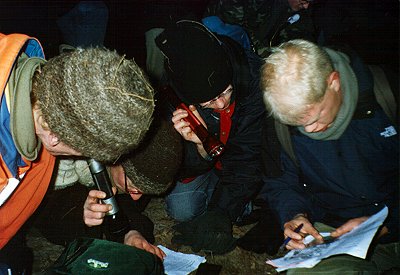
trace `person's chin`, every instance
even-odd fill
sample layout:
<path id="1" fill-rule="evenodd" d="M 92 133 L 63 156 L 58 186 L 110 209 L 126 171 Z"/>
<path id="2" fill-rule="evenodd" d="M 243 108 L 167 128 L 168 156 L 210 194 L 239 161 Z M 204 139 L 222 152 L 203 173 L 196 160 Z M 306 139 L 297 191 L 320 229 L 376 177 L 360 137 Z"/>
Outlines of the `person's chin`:
<path id="1" fill-rule="evenodd" d="M 324 128 L 314 131 L 316 132 L 324 132 L 330 127 L 326 126 Z"/>
<path id="2" fill-rule="evenodd" d="M 227 105 L 222 108 L 218 110 L 221 111 L 228 109 L 229 105 Z"/>
<path id="3" fill-rule="evenodd" d="M 42 145 L 46 151 L 50 153 L 51 155 L 55 156 L 59 155 L 57 154 L 58 152 L 54 150 L 53 151 L 53 147 L 50 147 L 43 143 L 42 144 Z"/>

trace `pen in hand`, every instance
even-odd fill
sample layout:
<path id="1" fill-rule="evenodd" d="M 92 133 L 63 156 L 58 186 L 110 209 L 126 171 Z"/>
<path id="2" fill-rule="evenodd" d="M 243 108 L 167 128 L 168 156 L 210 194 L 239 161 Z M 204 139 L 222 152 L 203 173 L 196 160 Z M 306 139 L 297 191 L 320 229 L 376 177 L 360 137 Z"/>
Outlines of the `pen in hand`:
<path id="1" fill-rule="evenodd" d="M 284 240 L 284 241 L 282 245 L 280 247 L 278 251 L 279 255 L 280 254 L 285 251 L 286 247 L 286 246 L 292 238 L 288 237 Z M 303 226 L 303 223 L 302 223 L 294 229 L 295 234 L 296 233 L 299 233 Z"/>

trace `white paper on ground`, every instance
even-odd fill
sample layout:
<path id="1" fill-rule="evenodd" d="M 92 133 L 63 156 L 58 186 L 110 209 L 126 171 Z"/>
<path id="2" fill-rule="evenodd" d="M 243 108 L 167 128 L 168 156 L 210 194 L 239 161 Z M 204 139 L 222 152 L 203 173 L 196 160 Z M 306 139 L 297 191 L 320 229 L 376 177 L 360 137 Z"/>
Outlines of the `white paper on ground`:
<path id="1" fill-rule="evenodd" d="M 386 218 L 388 214 L 388 208 L 386 207 L 356 227 L 351 231 L 341 236 L 331 243 L 321 244 L 306 248 L 302 250 L 293 250 L 287 253 L 284 257 L 266 261 L 266 263 L 276 267 L 278 272 L 293 268 L 298 268 L 303 267 L 310 268 L 316 265 L 323 259 L 333 255 L 342 254 L 346 254 L 365 259 L 369 246 L 375 234 Z M 313 237 L 306 236 L 308 237 L 304 240 L 308 243 L 312 241 Z M 326 236 L 330 234 L 325 232 L 320 234 Z"/>
<path id="2" fill-rule="evenodd" d="M 163 262 L 164 268 L 164 272 L 169 275 L 186 275 L 193 271 L 197 269 L 200 264 L 206 262 L 206 258 L 204 257 L 193 254 L 186 254 L 179 252 L 174 251 L 167 248 L 161 245 L 157 245 L 166 255 Z"/>

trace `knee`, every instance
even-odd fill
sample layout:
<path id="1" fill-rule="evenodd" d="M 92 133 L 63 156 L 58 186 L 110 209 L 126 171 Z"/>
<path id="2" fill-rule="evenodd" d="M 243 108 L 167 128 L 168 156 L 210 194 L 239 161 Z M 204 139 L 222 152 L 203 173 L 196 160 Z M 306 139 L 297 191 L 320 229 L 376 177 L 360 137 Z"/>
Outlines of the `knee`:
<path id="1" fill-rule="evenodd" d="M 176 194 L 172 195 L 172 194 L 166 197 L 166 207 L 168 215 L 174 219 L 178 221 L 186 221 L 191 220 L 196 217 L 204 213 L 207 207 L 206 203 L 206 199 L 204 195 L 190 196 L 185 196 L 181 194 L 180 195 Z"/>
<path id="2" fill-rule="evenodd" d="M 173 207 L 169 207 L 171 206 L 167 204 L 167 212 L 169 216 L 175 220 L 182 222 L 183 221 L 188 221 L 193 219 L 197 216 L 198 216 L 203 213 L 201 211 L 197 211 L 197 209 L 193 209 L 192 207 L 184 207 L 186 208 L 178 207 L 174 207 L 178 205 L 174 205 Z"/>

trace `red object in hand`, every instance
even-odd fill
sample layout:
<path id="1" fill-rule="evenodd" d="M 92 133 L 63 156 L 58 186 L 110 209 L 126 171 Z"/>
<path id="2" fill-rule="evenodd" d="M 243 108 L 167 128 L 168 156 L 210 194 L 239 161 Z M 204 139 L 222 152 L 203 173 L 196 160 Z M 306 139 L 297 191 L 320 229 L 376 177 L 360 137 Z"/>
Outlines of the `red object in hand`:
<path id="1" fill-rule="evenodd" d="M 185 104 L 177 97 L 175 93 L 170 86 L 163 86 L 160 92 L 164 93 L 167 97 L 171 104 L 178 109 L 183 109 L 187 111 L 188 115 L 184 120 L 189 123 L 192 130 L 199 138 L 202 143 L 204 148 L 208 155 L 212 158 L 217 158 L 223 153 L 225 148 L 223 143 L 214 136 L 211 135 L 199 120 L 193 113 L 186 104 Z"/>

